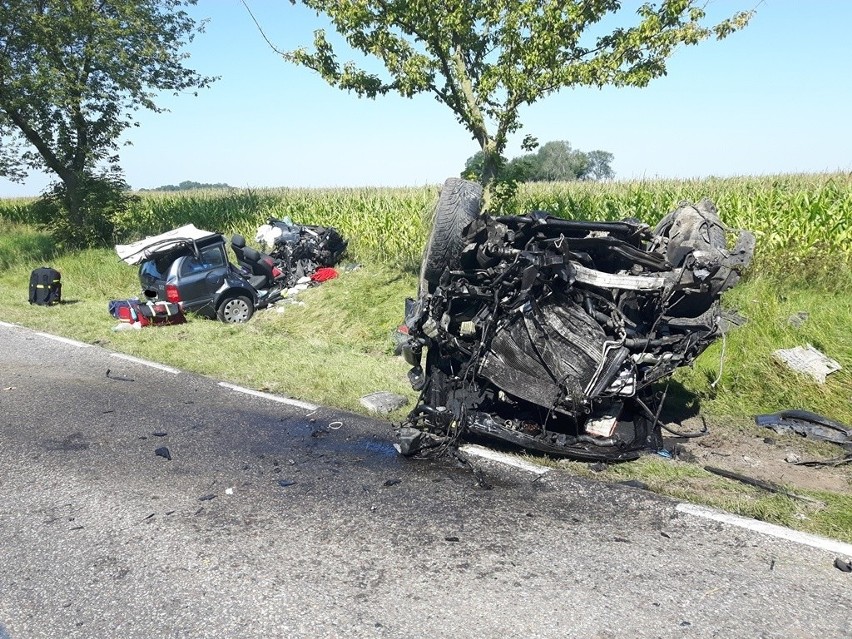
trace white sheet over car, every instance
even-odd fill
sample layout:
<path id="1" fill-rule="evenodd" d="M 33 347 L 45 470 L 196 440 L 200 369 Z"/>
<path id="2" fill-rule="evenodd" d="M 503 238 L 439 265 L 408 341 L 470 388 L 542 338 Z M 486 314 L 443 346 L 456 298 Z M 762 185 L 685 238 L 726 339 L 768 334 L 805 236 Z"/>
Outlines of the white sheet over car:
<path id="1" fill-rule="evenodd" d="M 217 234 L 212 232 L 196 228 L 192 223 L 159 235 L 151 236 L 130 244 L 122 245 L 116 245 L 115 249 L 120 259 L 129 264 L 137 264 L 157 253 L 163 253 L 187 241 L 199 240 Z"/>

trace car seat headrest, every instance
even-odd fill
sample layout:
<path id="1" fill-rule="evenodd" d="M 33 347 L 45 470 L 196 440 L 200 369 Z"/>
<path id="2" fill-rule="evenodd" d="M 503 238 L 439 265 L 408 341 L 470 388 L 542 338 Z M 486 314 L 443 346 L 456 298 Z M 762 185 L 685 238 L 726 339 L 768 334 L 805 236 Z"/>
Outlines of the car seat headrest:
<path id="1" fill-rule="evenodd" d="M 232 236 L 231 242 L 232 246 L 239 248 L 243 248 L 247 245 L 245 239 L 242 235 L 236 234 Z"/>

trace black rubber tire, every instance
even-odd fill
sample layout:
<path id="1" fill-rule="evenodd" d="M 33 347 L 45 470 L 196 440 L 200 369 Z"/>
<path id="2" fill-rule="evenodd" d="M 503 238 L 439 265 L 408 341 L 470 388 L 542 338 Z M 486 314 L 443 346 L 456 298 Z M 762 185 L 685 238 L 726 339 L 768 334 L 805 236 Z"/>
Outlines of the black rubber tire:
<path id="1" fill-rule="evenodd" d="M 679 206 L 677 210 L 666 215 L 656 226 L 653 232 L 657 235 L 662 235 L 669 238 L 669 246 L 668 253 L 669 259 L 676 252 L 674 248 L 687 241 L 698 249 L 702 243 L 704 250 L 724 250 L 726 246 L 726 235 L 725 228 L 720 219 L 712 202 L 705 199 L 695 205 L 687 204 Z"/>
<path id="2" fill-rule="evenodd" d="M 470 222 L 479 216 L 482 208 L 483 189 L 480 184 L 458 178 L 448 178 L 444 183 L 435 209 L 431 232 L 427 242 L 421 266 L 420 281 L 421 293 L 427 285 L 431 291 L 447 268 L 459 268 L 461 253 L 464 247 L 462 239 L 464 230 Z"/>
<path id="3" fill-rule="evenodd" d="M 250 299 L 244 296 L 236 296 L 227 298 L 221 302 L 217 309 L 217 316 L 220 321 L 227 323 L 245 323 L 251 318 L 254 312 L 254 307 Z"/>

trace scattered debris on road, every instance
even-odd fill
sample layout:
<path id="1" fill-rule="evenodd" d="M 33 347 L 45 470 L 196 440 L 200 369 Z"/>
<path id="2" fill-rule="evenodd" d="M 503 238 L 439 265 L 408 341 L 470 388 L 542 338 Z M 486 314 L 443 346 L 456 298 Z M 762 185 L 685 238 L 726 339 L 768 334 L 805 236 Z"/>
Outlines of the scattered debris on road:
<path id="1" fill-rule="evenodd" d="M 155 449 L 154 454 L 157 456 L 165 458 L 167 460 L 171 461 L 172 457 L 170 451 L 168 447 L 163 446 Z"/>
<path id="2" fill-rule="evenodd" d="M 119 375 L 112 374 L 109 368 L 106 371 L 105 376 L 109 379 L 118 381 L 135 382 L 135 379 Z"/>

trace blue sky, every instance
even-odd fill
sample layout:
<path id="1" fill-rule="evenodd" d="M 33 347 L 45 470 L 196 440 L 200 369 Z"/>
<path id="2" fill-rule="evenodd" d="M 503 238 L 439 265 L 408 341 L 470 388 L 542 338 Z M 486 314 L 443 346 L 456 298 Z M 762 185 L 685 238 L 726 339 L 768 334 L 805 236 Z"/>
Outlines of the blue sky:
<path id="1" fill-rule="evenodd" d="M 569 89 L 522 109 L 523 130 L 511 140 L 507 155 L 521 154 L 520 141 L 527 132 L 541 141 L 568 140 L 580 150 L 602 149 L 613 153 L 616 178 L 693 177 L 852 170 L 852 2 L 845 0 L 764 0 L 748 28 L 723 40 L 680 49 L 669 63 L 668 74 L 643 89 Z M 223 182 L 239 187 L 412 186 L 441 183 L 446 176 L 457 175 L 478 147 L 450 112 L 427 94 L 408 100 L 394 96 L 364 100 L 330 87 L 311 71 L 286 63 L 267 46 L 239 0 L 201 0 L 191 13 L 210 22 L 188 49 L 193 67 L 205 74 L 222 76 L 218 82 L 198 95 L 164 96 L 160 102 L 170 112 L 139 114 L 140 127 L 129 130 L 131 144 L 120 151 L 127 180 L 136 189 L 184 181 Z M 311 44 L 313 29 L 324 26 L 322 18 L 286 0 L 247 0 L 271 41 L 284 50 Z M 22 186 L 0 178 L 0 197 L 38 195 L 52 178 L 34 173 Z M 710 0 L 707 13 L 713 18 L 753 7 L 759 0 Z"/>

